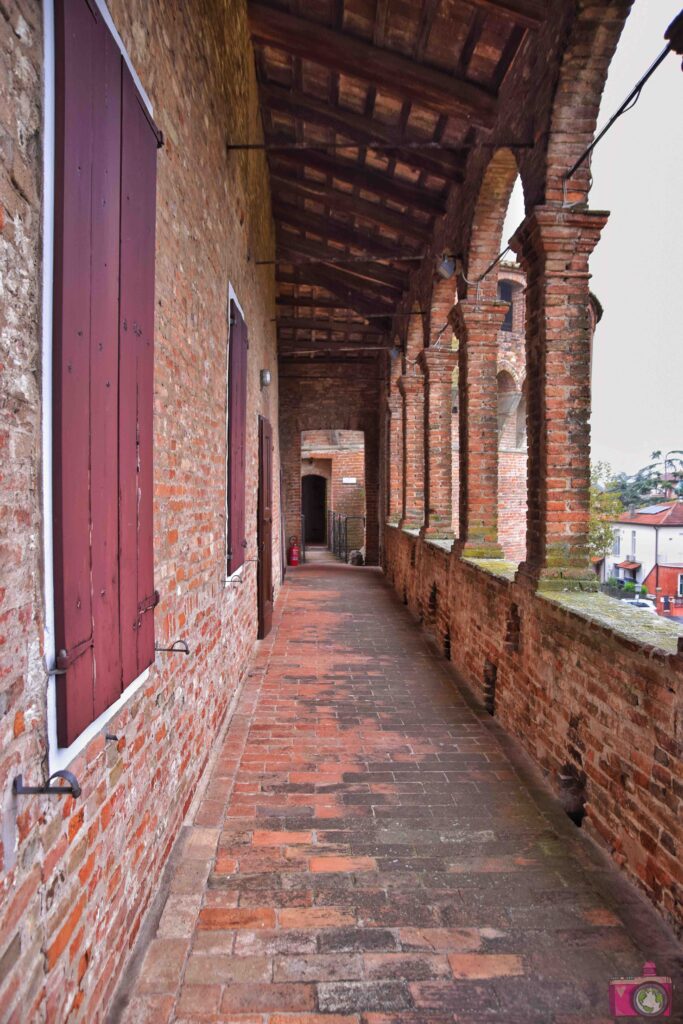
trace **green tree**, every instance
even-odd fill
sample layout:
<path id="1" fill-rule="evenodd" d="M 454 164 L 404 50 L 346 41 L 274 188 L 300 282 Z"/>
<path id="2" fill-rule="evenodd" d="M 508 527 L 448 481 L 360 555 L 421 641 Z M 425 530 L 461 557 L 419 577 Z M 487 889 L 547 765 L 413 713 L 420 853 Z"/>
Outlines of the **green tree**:
<path id="1" fill-rule="evenodd" d="M 598 462 L 591 468 L 589 539 L 589 547 L 591 555 L 598 558 L 604 558 L 612 548 L 614 541 L 613 523 L 619 518 L 624 509 L 618 488 L 609 465 L 603 462 Z"/>
<path id="2" fill-rule="evenodd" d="M 662 455 L 662 451 L 654 451 L 651 456 L 652 462 L 632 474 L 620 473 L 614 479 L 615 489 L 619 492 L 623 505 L 627 508 L 664 498 L 668 488 L 672 488 L 675 493 L 683 498 L 683 450 L 672 450 Z"/>

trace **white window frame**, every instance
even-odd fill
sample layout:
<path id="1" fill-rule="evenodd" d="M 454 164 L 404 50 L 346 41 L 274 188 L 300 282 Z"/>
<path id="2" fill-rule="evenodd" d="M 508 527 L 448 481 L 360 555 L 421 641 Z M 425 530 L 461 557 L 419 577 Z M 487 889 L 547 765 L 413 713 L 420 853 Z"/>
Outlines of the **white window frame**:
<path id="1" fill-rule="evenodd" d="M 54 271 L 55 159 L 55 21 L 54 0 L 43 0 L 43 109 L 44 113 L 43 132 L 42 301 L 41 305 L 42 321 L 41 341 L 42 361 L 42 487 L 44 574 L 44 649 L 46 666 L 49 672 L 54 667 L 56 659 L 54 591 L 53 480 L 53 293 Z M 56 680 L 53 674 L 48 676 L 47 707 L 48 771 L 52 773 L 68 766 L 143 685 L 151 672 L 148 668 L 124 689 L 120 697 L 95 720 L 67 747 L 59 747 L 57 733 Z M 152 104 L 134 68 L 104 0 L 94 0 L 123 57 L 149 113 L 153 115 Z"/>
<path id="2" fill-rule="evenodd" d="M 231 281 L 228 283 L 228 307 L 227 311 L 228 329 L 228 342 L 226 346 L 226 376 L 225 437 L 225 490 L 224 523 L 223 581 L 224 587 L 228 588 L 238 581 L 242 581 L 246 562 L 228 576 L 226 571 L 229 539 L 228 533 L 229 523 L 229 417 L 230 395 L 229 365 L 230 359 L 230 349 L 232 342 L 232 326 L 230 322 L 231 303 L 234 301 L 246 325 L 246 316 Z"/>

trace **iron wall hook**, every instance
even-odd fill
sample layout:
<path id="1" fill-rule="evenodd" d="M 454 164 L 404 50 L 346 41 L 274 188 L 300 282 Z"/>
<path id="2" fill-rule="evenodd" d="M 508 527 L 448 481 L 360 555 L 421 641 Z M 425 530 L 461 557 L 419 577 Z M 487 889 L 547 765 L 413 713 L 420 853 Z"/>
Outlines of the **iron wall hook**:
<path id="1" fill-rule="evenodd" d="M 155 643 L 155 652 L 160 652 L 181 653 L 187 655 L 191 654 L 187 642 L 183 639 L 179 639 L 174 641 L 170 647 L 162 647 Z"/>
<path id="2" fill-rule="evenodd" d="M 51 775 L 46 784 L 39 786 L 24 786 L 22 774 L 17 775 L 13 782 L 13 792 L 17 795 L 38 795 L 67 794 L 77 798 L 82 794 L 81 786 L 73 773 L 67 770 L 58 770 Z M 49 786 L 53 779 L 62 779 L 67 782 L 68 786 Z"/>

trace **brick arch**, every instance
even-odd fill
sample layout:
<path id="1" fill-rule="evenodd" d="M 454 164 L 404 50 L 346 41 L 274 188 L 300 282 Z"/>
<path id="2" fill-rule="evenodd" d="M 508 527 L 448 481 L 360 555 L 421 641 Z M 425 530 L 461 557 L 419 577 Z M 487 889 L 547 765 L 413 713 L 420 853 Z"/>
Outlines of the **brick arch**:
<path id="1" fill-rule="evenodd" d="M 545 178 L 545 195 L 537 198 L 538 203 L 579 202 L 586 200 L 591 184 L 589 161 L 581 167 L 567 184 L 566 193 L 563 187 L 563 176 L 593 139 L 607 74 L 622 31 L 634 0 L 608 0 L 602 4 L 579 3 L 579 12 L 572 26 L 563 57 L 553 100 L 547 143 Z"/>
<path id="2" fill-rule="evenodd" d="M 498 369 L 496 381 L 497 387 L 498 425 L 499 447 L 506 445 L 513 445 L 516 432 L 516 411 L 519 403 L 520 391 L 515 377 L 510 369 L 504 367 Z"/>
<path id="3" fill-rule="evenodd" d="M 420 373 L 419 368 L 415 365 L 419 353 L 427 346 L 429 337 L 429 318 L 428 314 L 419 315 L 421 307 L 415 303 L 411 310 L 412 315 L 408 320 L 408 325 L 406 331 L 405 356 L 404 363 L 404 372 L 409 375 Z"/>
<path id="4" fill-rule="evenodd" d="M 502 374 L 511 379 L 512 387 L 506 390 L 513 390 L 520 392 L 522 388 L 524 380 L 524 374 L 507 359 L 498 359 L 497 377 L 500 382 Z"/>
<path id="5" fill-rule="evenodd" d="M 451 312 L 457 301 L 457 285 L 454 277 L 446 280 L 439 279 L 434 282 L 429 302 L 429 322 L 427 328 L 427 344 L 432 346 L 438 343 L 441 347 L 450 347 L 453 332 L 449 322 Z"/>
<path id="6" fill-rule="evenodd" d="M 470 282 L 476 280 L 492 262 L 501 250 L 503 228 L 512 191 L 520 171 L 516 156 L 510 149 L 502 148 L 495 151 L 484 172 L 471 225 L 465 273 Z M 490 300 L 497 298 L 497 273 L 491 273 L 477 286 L 469 286 L 470 291 L 475 290 L 481 298 Z M 469 294 L 467 284 L 461 276 L 459 284 L 459 293 L 462 298 Z"/>

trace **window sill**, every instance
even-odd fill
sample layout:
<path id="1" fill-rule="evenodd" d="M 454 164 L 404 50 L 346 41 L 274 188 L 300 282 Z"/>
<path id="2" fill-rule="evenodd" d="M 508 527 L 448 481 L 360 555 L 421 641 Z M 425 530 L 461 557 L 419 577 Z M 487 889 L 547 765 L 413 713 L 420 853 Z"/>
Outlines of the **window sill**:
<path id="1" fill-rule="evenodd" d="M 69 747 L 59 747 L 57 739 L 56 682 L 53 676 L 49 677 L 48 692 L 48 757 L 50 774 L 68 767 L 87 746 L 94 737 L 104 729 L 109 721 L 117 714 L 145 683 L 151 673 L 148 667 L 132 682 L 128 685 L 116 702 L 109 707 L 78 736 Z"/>
<path id="2" fill-rule="evenodd" d="M 236 587 L 244 582 L 244 574 L 246 563 L 243 563 L 235 572 L 223 578 L 223 585 L 226 590 L 232 587 Z"/>

